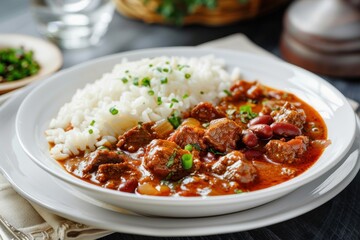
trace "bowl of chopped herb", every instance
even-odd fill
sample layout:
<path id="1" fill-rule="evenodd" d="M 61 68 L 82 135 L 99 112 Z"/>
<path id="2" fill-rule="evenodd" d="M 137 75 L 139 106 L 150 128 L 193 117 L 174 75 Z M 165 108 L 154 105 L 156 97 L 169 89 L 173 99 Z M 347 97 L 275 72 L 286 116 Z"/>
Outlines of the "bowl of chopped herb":
<path id="1" fill-rule="evenodd" d="M 25 35 L 11 34 L 0 34 L 0 94 L 22 87 L 34 81 L 42 79 L 47 76 L 56 71 L 62 66 L 62 55 L 59 49 L 53 44 L 41 39 Z"/>

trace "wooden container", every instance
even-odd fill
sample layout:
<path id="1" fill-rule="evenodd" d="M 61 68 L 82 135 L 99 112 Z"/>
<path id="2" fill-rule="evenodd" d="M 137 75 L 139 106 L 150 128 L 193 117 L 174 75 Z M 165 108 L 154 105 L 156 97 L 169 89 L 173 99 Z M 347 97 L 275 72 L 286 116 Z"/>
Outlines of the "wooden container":
<path id="1" fill-rule="evenodd" d="M 198 24 L 212 26 L 220 26 L 229 24 L 240 20 L 252 18 L 269 11 L 279 6 L 284 3 L 290 0 L 250 0 L 245 3 L 242 3 L 238 0 L 218 0 L 216 9 L 209 9 L 204 7 L 200 7 L 191 14 L 185 17 L 183 21 L 183 25 Z M 164 23 L 169 24 L 170 22 L 156 12 L 157 9 L 161 0 L 149 0 L 145 2 L 144 0 L 114 0 L 118 11 L 123 15 L 130 18 L 142 20 L 147 23 L 158 23 L 162 24 Z"/>

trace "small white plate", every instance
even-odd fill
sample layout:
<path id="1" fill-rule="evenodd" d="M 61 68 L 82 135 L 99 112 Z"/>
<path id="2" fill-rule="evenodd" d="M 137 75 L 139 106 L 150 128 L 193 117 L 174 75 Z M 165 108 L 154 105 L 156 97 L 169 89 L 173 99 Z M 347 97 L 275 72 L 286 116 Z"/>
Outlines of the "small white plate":
<path id="1" fill-rule="evenodd" d="M 68 185 L 53 177 L 34 163 L 22 150 L 15 134 L 15 114 L 21 102 L 31 89 L 26 87 L 23 92 L 6 102 L 0 109 L 0 146 L 0 169 L 18 193 L 29 200 L 63 217 L 98 228 L 111 230 L 117 232 L 157 236 L 200 236 L 250 230 L 278 223 L 298 216 L 312 210 L 328 201 L 338 194 L 351 182 L 358 172 L 360 167 L 359 149 L 360 145 L 360 136 L 359 121 L 356 130 L 356 138 L 350 150 L 342 160 L 333 168 L 317 179 L 301 187 L 289 194 L 279 199 L 259 207 L 244 211 L 215 217 L 178 219 L 174 218 L 161 218 L 129 215 L 109 210 L 92 204 L 86 201 L 80 196 L 71 191 Z"/>
<path id="2" fill-rule="evenodd" d="M 39 63 L 41 67 L 40 71 L 35 75 L 18 80 L 10 82 L 0 83 L 0 93 L 8 92 L 12 90 L 26 85 L 36 80 L 40 80 L 54 72 L 58 70 L 62 65 L 62 55 L 58 47 L 51 43 L 47 41 L 37 38 L 31 36 L 14 34 L 0 34 L 0 49 L 5 48 L 11 47 L 16 48 L 23 47 L 27 51 L 32 50 L 34 53 L 34 57 Z"/>
<path id="3" fill-rule="evenodd" d="M 339 162 L 349 149 L 354 139 L 355 129 L 355 114 L 345 97 L 336 89 L 324 80 L 309 72 L 288 64 L 252 54 L 214 49 L 202 49 L 191 47 L 151 49 L 119 54 L 95 60 L 66 70 L 53 76 L 46 81 L 39 84 L 24 100 L 19 109 L 16 120 L 16 130 L 21 145 L 27 154 L 41 167 L 58 178 L 68 183 L 76 190 L 98 201 L 142 214 L 177 217 L 194 217 L 224 214 L 248 209 L 274 200 L 319 177 Z M 103 188 L 86 182 L 67 173 L 55 160 L 50 158 L 48 145 L 44 132 L 48 128 L 50 120 L 56 115 L 60 107 L 70 100 L 77 89 L 84 87 L 86 83 L 92 82 L 110 70 L 125 57 L 131 61 L 149 57 L 150 58 L 163 55 L 172 56 L 199 57 L 210 54 L 223 59 L 230 70 L 235 67 L 239 67 L 247 80 L 257 79 L 262 83 L 271 87 L 284 90 L 295 94 L 306 102 L 312 105 L 323 117 L 328 128 L 328 135 L 332 142 L 315 164 L 302 174 L 286 182 L 261 190 L 246 193 L 223 196 L 195 197 L 169 197 L 147 196 L 126 193 Z"/>

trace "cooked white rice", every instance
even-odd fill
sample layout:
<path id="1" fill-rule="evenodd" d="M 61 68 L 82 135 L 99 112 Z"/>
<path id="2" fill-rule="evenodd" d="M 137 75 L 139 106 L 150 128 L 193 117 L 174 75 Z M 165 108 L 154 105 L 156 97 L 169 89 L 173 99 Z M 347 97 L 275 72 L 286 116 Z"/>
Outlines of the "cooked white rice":
<path id="1" fill-rule="evenodd" d="M 127 130 L 141 122 L 156 121 L 170 116 L 175 109 L 181 112 L 203 101 L 207 101 L 215 103 L 227 94 L 223 91 L 229 89 L 232 79 L 237 78 L 239 71 L 234 71 L 231 76 L 225 69 L 225 62 L 212 56 L 205 56 L 200 58 L 161 57 L 130 62 L 125 60 L 114 67 L 112 73 L 107 73 L 100 79 L 77 91 L 70 102 L 65 104 L 60 110 L 56 118 L 51 120 L 49 128 L 46 132 L 47 141 L 54 144 L 50 152 L 52 157 L 59 160 L 78 155 L 81 151 L 94 150 L 103 144 L 116 142 L 118 136 Z M 71 130 L 65 130 L 71 126 Z"/>

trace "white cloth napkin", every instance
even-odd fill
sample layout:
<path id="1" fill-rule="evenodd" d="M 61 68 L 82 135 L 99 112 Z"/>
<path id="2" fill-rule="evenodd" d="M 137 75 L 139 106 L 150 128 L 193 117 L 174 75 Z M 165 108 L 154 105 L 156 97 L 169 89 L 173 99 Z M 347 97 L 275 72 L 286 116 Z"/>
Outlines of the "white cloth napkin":
<path id="1" fill-rule="evenodd" d="M 111 233 L 110 231 L 98 229 L 93 227 L 71 221 L 58 216 L 49 212 L 45 209 L 33 203 L 30 203 L 15 192 L 5 178 L 0 173 L 0 215 L 4 217 L 11 224 L 34 239 L 38 240 L 51 239 L 68 240 L 95 239 Z M 253 53 L 266 56 L 280 61 L 282 60 L 251 42 L 247 37 L 242 34 L 235 34 L 221 39 L 206 43 L 201 45 L 201 47 L 210 47 L 230 49 Z M 355 110 L 359 107 L 358 102 L 350 101 Z"/>

